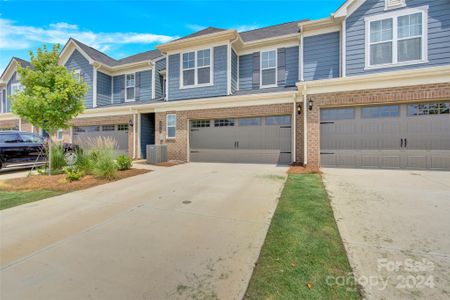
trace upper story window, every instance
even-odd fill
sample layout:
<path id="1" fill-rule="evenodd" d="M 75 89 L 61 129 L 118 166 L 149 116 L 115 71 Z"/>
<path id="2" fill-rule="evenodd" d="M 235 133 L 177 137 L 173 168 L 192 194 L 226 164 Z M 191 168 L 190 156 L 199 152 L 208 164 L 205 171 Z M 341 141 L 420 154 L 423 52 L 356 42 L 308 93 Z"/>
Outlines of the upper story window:
<path id="1" fill-rule="evenodd" d="M 277 85 L 277 76 L 276 72 L 277 68 L 277 57 L 276 50 L 272 50 L 270 51 L 265 51 L 261 52 L 261 72 L 260 76 L 261 80 L 260 86 L 263 87 L 273 87 Z"/>
<path id="2" fill-rule="evenodd" d="M 13 95 L 23 90 L 23 86 L 19 83 L 13 83 L 15 84 L 11 84 L 11 95 Z"/>
<path id="3" fill-rule="evenodd" d="M 212 82 L 211 54 L 211 49 L 205 49 L 201 50 L 193 51 L 191 52 L 183 53 L 181 58 L 182 60 L 182 73 L 181 87 L 190 87 L 210 85 Z"/>
<path id="4" fill-rule="evenodd" d="M 427 6 L 422 8 L 401 10 L 381 15 L 366 18 L 366 68 L 373 68 L 420 63 L 426 62 L 427 56 Z"/>
<path id="5" fill-rule="evenodd" d="M 134 101 L 135 97 L 135 73 L 129 73 L 131 74 L 126 74 L 125 87 L 126 87 L 125 92 L 126 92 L 126 96 L 125 101 Z"/>
<path id="6" fill-rule="evenodd" d="M 78 81 L 79 82 L 81 82 L 81 71 L 80 69 L 76 69 L 73 71 L 73 75 L 74 79 Z"/>

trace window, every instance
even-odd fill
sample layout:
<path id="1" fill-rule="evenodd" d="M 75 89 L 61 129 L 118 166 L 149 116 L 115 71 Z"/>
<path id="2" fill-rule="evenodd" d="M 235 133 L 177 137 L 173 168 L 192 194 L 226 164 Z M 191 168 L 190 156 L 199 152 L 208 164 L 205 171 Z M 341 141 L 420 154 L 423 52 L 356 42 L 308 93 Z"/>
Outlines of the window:
<path id="1" fill-rule="evenodd" d="M 398 105 L 389 105 L 391 106 L 386 106 L 366 107 L 362 108 L 362 118 L 375 118 L 394 117 L 398 117 L 400 113 L 400 109 Z"/>
<path id="2" fill-rule="evenodd" d="M 276 86 L 277 84 L 277 74 L 276 76 L 277 63 L 276 61 L 277 57 L 276 50 L 271 50 L 273 51 L 267 51 L 261 52 L 261 72 L 260 76 L 261 80 L 261 87 L 267 87 Z"/>
<path id="3" fill-rule="evenodd" d="M 102 127 L 102 131 L 113 131 L 115 130 L 115 126 L 113 125 L 103 125 Z"/>
<path id="4" fill-rule="evenodd" d="M 6 144 L 13 143 L 18 143 L 20 140 L 20 138 L 18 134 L 12 133 L 10 134 L 0 134 L 0 143 L 8 143 Z"/>
<path id="5" fill-rule="evenodd" d="M 261 124 L 261 118 L 243 118 L 239 119 L 239 126 L 260 126 Z"/>
<path id="6" fill-rule="evenodd" d="M 201 50 L 183 53 L 181 57 L 182 61 L 181 63 L 182 67 L 182 75 L 181 86 L 184 87 L 202 86 L 211 84 L 212 82 L 211 54 L 211 49 L 205 49 Z"/>
<path id="7" fill-rule="evenodd" d="M 43 143 L 43 141 L 42 137 L 39 136 L 34 134 L 28 133 L 23 133 L 19 134 L 21 135 L 22 142 L 27 143 Z"/>
<path id="8" fill-rule="evenodd" d="M 231 127 L 235 125 L 235 123 L 234 119 L 217 119 L 219 120 L 214 120 L 214 126 L 217 127 Z"/>
<path id="9" fill-rule="evenodd" d="M 60 128 L 57 132 L 57 140 L 59 141 L 63 140 L 63 130 L 61 129 Z"/>
<path id="10" fill-rule="evenodd" d="M 199 128 L 210 127 L 210 121 L 208 120 L 194 120 L 196 121 L 192 121 L 192 128 Z"/>
<path id="11" fill-rule="evenodd" d="M 427 28 L 427 7 L 399 10 L 384 14 L 380 16 L 375 16 L 366 18 L 366 68 L 377 67 L 384 67 L 426 62 L 427 56 L 427 40 L 426 36 Z"/>
<path id="12" fill-rule="evenodd" d="M 23 86 L 19 83 L 13 83 L 15 84 L 11 84 L 11 95 L 13 95 L 23 90 Z"/>
<path id="13" fill-rule="evenodd" d="M 266 118 L 266 125 L 291 125 L 291 116 L 272 116 Z"/>
<path id="14" fill-rule="evenodd" d="M 450 112 L 450 102 L 446 103 L 434 103 L 420 104 L 408 105 L 408 116 L 415 116 L 430 115 L 434 115 L 449 114 Z"/>
<path id="15" fill-rule="evenodd" d="M 117 130 L 120 131 L 128 131 L 128 124 L 119 124 Z"/>
<path id="16" fill-rule="evenodd" d="M 176 115 L 174 114 L 168 114 L 166 117 L 166 132 L 167 138 L 175 138 L 176 134 Z"/>
<path id="17" fill-rule="evenodd" d="M 336 109 L 322 109 L 320 112 L 320 120 L 323 121 L 343 120 L 350 119 L 354 119 L 354 109 L 352 108 L 340 108 Z"/>
<path id="18" fill-rule="evenodd" d="M 74 133 L 80 133 L 91 132 L 95 132 L 100 131 L 100 126 L 84 126 L 82 127 L 74 127 L 73 129 Z"/>
<path id="19" fill-rule="evenodd" d="M 134 101 L 135 97 L 135 73 L 130 73 L 132 74 L 126 74 L 126 78 L 125 82 L 126 88 L 126 96 L 125 101 Z"/>
<path id="20" fill-rule="evenodd" d="M 73 78 L 77 80 L 79 82 L 81 82 L 81 70 L 79 69 L 75 69 L 73 72 Z"/>

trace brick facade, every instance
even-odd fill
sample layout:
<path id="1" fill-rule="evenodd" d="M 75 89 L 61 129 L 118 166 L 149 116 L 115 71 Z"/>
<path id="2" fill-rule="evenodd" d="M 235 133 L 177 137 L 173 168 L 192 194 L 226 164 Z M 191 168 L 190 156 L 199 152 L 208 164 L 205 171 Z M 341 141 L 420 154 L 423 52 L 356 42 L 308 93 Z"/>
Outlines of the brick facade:
<path id="1" fill-rule="evenodd" d="M 202 119 L 227 118 L 252 117 L 260 116 L 292 114 L 293 104 L 284 104 L 268 105 L 228 108 L 195 110 L 189 111 L 179 111 L 156 113 L 155 118 L 156 129 L 155 136 L 156 143 L 161 143 L 160 138 L 162 135 L 164 143 L 168 145 L 168 159 L 186 161 L 188 160 L 188 144 L 188 124 L 189 120 Z M 176 114 L 176 139 L 166 139 L 166 114 Z M 159 132 L 160 126 L 161 128 L 161 132 Z"/>
<path id="2" fill-rule="evenodd" d="M 441 101 L 450 99 L 450 83 L 442 83 L 440 84 L 422 85 L 381 89 L 363 90 L 320 94 L 308 95 L 307 99 L 313 101 L 313 110 L 307 112 L 307 138 L 308 166 L 315 168 L 320 167 L 320 108 L 331 107 L 365 105 L 388 104 L 393 104 L 397 103 L 402 104 L 412 102 Z M 303 117 L 298 117 L 297 136 L 297 148 L 303 149 L 303 138 L 301 136 L 303 132 Z M 297 161 L 303 161 L 303 151 L 297 151 Z"/>
<path id="3" fill-rule="evenodd" d="M 15 120 L 4 120 L 0 121 L 0 130 L 9 129 L 16 128 L 14 129 L 19 129 L 19 120 L 17 119 Z"/>

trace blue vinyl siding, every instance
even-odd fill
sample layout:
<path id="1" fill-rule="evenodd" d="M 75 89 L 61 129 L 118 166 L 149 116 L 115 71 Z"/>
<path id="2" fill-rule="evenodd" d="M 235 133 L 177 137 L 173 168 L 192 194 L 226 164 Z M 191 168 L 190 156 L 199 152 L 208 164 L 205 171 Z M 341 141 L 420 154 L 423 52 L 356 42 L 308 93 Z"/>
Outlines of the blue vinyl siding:
<path id="1" fill-rule="evenodd" d="M 147 114 L 141 114 L 141 124 L 140 122 L 141 128 L 140 132 L 141 134 L 141 150 L 140 148 L 142 158 L 146 158 L 146 145 L 156 144 L 155 143 L 155 115 L 154 113 L 151 113 Z"/>
<path id="2" fill-rule="evenodd" d="M 123 103 L 125 98 L 124 92 L 124 88 L 125 82 L 124 83 L 125 77 L 124 75 L 120 75 L 118 76 L 114 76 L 113 79 L 113 103 L 116 104 Z"/>
<path id="3" fill-rule="evenodd" d="M 231 90 L 233 94 L 237 89 L 237 78 L 238 74 L 237 65 L 238 58 L 237 55 L 233 49 L 232 51 L 232 58 L 231 63 L 232 61 L 231 68 L 231 74 L 232 72 L 231 81 Z"/>
<path id="4" fill-rule="evenodd" d="M 138 83 L 139 85 L 139 93 L 136 88 L 136 101 L 150 101 L 152 97 L 152 93 L 151 89 L 152 83 L 152 71 L 148 71 L 137 72 L 136 75 L 138 79 L 139 77 L 139 82 L 140 83 L 136 82 L 136 87 Z"/>
<path id="5" fill-rule="evenodd" d="M 97 106 L 102 106 L 111 104 L 112 81 L 111 76 L 108 75 L 98 71 L 97 74 Z"/>
<path id="6" fill-rule="evenodd" d="M 92 90 L 93 84 L 93 67 L 89 63 L 89 62 L 78 50 L 74 50 L 74 51 L 64 66 L 70 71 L 74 69 L 80 69 L 82 78 L 87 84 L 89 88 L 85 96 L 85 108 L 92 108 L 93 104 L 93 94 Z"/>
<path id="7" fill-rule="evenodd" d="M 285 86 L 295 86 L 295 82 L 299 81 L 299 46 L 294 46 L 296 47 L 292 47 L 286 48 L 286 79 Z"/>
<path id="8" fill-rule="evenodd" d="M 340 61 L 339 57 L 340 49 L 339 41 L 341 33 L 337 32 L 330 33 L 307 37 L 303 38 L 304 44 L 304 80 L 307 81 L 316 80 L 339 77 L 340 73 L 339 69 Z"/>
<path id="9" fill-rule="evenodd" d="M 17 79 L 17 74 L 18 73 L 14 72 L 7 84 L 6 89 L 6 112 L 11 112 L 11 102 L 10 98 L 12 89 L 12 84 L 18 83 L 19 82 Z"/>
<path id="10" fill-rule="evenodd" d="M 155 65 L 155 70 L 156 74 L 155 79 L 155 98 L 158 99 L 163 97 L 163 79 L 161 75 L 160 76 L 160 71 L 166 68 L 166 60 L 164 59 L 160 59 L 162 60 L 157 61 Z"/>
<path id="11" fill-rule="evenodd" d="M 346 24 L 346 59 L 347 75 L 358 75 L 377 72 L 384 72 L 392 70 L 409 69 L 450 64 L 450 2 L 447 0 L 436 0 L 432 1 L 418 0 L 406 0 L 407 8 L 429 5 L 428 14 L 428 63 L 405 66 L 375 69 L 371 70 L 364 70 L 365 66 L 365 25 L 364 18 L 371 15 L 381 14 L 385 12 L 384 7 L 384 0 L 368 0 L 358 8 L 352 15 L 348 17 Z"/>
<path id="12" fill-rule="evenodd" d="M 239 56 L 239 89 L 242 90 L 248 90 L 252 89 L 252 75 L 253 71 L 252 58 L 252 54 L 249 54 L 245 55 Z"/>
<path id="13" fill-rule="evenodd" d="M 213 47 L 213 86 L 199 87 L 180 89 L 180 54 L 169 55 L 168 70 L 169 90 L 168 94 L 169 100 L 173 100 L 208 97 L 221 96 L 225 96 L 227 93 L 227 45 L 222 46 Z"/>

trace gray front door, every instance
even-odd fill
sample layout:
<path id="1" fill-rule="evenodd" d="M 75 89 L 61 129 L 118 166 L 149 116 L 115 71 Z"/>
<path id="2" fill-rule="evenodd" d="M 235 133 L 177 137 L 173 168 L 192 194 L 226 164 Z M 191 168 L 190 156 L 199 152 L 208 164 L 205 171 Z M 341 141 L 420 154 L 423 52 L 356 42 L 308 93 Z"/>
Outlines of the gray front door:
<path id="1" fill-rule="evenodd" d="M 93 147 L 96 141 L 99 137 L 106 138 L 113 140 L 115 144 L 116 154 L 128 154 L 128 124 L 112 124 L 110 125 L 104 125 L 82 126 L 73 128 L 73 143 L 80 146 L 84 149 L 88 149 Z"/>
<path id="2" fill-rule="evenodd" d="M 321 109 L 320 141 L 321 166 L 330 167 L 420 169 L 450 170 L 450 116 L 449 111 L 450 103 L 446 102 L 432 103 L 341 108 L 333 109 Z"/>
<path id="3" fill-rule="evenodd" d="M 266 117 L 234 118 L 209 120 L 194 120 L 190 122 L 190 133 L 189 137 L 190 151 L 190 161 L 197 162 L 218 162 L 241 163 L 260 163 L 289 164 L 291 161 L 291 116 L 268 116 Z"/>

